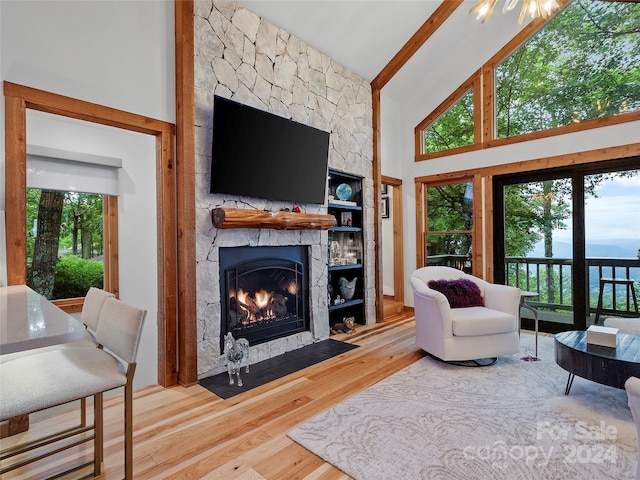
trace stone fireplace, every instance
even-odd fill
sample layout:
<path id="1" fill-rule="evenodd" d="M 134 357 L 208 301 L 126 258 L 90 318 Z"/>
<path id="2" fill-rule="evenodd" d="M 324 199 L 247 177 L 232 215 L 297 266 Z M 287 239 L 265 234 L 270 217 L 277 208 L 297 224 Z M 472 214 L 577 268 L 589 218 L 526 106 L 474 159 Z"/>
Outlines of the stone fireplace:
<path id="1" fill-rule="evenodd" d="M 233 247 L 220 249 L 220 272 L 221 324 L 220 329 L 221 349 L 224 343 L 222 337 L 230 331 L 235 338 L 246 338 L 250 345 L 257 345 L 301 332 L 308 331 L 310 327 L 308 301 L 309 294 L 307 248 L 303 246 L 280 246 L 278 247 Z"/>
<path id="2" fill-rule="evenodd" d="M 291 203 L 209 194 L 214 95 L 222 96 L 331 133 L 329 149 L 329 167 L 363 177 L 363 218 L 373 218 L 373 165 L 372 99 L 370 83 L 288 33 L 234 2 L 227 0 L 201 0 L 194 3 L 195 53 L 194 85 L 196 116 L 196 223 L 198 376 L 202 378 L 222 372 L 225 368 L 220 343 L 223 308 L 228 309 L 230 300 L 221 294 L 221 284 L 227 281 L 219 252 L 236 247 L 258 250 L 264 247 L 298 247 L 307 254 L 307 292 L 301 308 L 307 312 L 303 330 L 259 343 L 251 342 L 251 364 L 268 359 L 329 337 L 328 284 L 328 232 L 318 230 L 280 230 L 265 228 L 220 229 L 212 225 L 212 210 L 223 207 L 272 212 L 294 208 Z M 373 221 L 364 224 L 366 268 L 363 287 L 367 308 L 367 322 L 375 322 L 375 270 Z M 326 204 L 299 204 L 304 214 L 327 214 Z M 287 304 L 287 310 L 296 308 Z"/>

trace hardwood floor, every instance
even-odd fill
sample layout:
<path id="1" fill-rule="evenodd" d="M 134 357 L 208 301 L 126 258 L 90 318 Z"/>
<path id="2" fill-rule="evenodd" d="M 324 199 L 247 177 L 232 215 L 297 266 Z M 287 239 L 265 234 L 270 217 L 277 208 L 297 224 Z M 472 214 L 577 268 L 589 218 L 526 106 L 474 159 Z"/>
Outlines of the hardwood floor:
<path id="1" fill-rule="evenodd" d="M 286 434 L 290 429 L 421 358 L 425 355 L 414 343 L 414 317 L 401 313 L 387 316 L 384 322 L 358 328 L 357 333 L 337 335 L 333 338 L 357 344 L 358 348 L 285 377 L 226 400 L 221 399 L 200 386 L 163 388 L 155 386 L 136 391 L 134 399 L 134 479 L 211 479 L 274 480 L 289 479 L 326 480 L 351 478 L 289 439 Z M 122 397 L 116 396 L 105 400 L 105 469 L 101 479 L 121 479 L 123 474 L 122 433 Z M 91 456 L 89 447 L 86 453 L 76 452 L 73 459 L 68 452 L 57 461 L 45 461 L 45 466 L 25 468 L 3 475 L 5 479 L 36 479 L 60 468 L 70 460 L 76 461 L 78 455 Z M 33 421 L 29 434 L 46 431 L 53 424 L 77 419 L 78 411 L 72 411 Z"/>

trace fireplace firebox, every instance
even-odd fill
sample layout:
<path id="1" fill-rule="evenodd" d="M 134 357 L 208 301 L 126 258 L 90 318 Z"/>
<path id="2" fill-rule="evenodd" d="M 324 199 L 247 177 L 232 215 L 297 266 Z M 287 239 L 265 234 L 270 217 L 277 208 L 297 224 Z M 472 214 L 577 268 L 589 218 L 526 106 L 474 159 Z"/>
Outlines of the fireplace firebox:
<path id="1" fill-rule="evenodd" d="M 224 247 L 219 249 L 220 269 L 221 307 L 221 350 L 222 352 L 224 335 L 231 332 L 235 338 L 246 338 L 252 346 L 303 331 L 309 330 L 308 291 L 308 269 L 307 246 L 272 246 L 270 247 Z"/>

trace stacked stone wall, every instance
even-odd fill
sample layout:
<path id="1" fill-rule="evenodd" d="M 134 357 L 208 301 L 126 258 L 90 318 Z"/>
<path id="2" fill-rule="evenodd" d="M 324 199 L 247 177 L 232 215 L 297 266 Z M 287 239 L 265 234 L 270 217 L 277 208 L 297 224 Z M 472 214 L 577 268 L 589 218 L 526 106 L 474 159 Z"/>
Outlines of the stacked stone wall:
<path id="1" fill-rule="evenodd" d="M 209 193 L 214 95 L 222 96 L 331 133 L 328 167 L 364 177 L 363 186 L 366 254 L 365 295 L 368 322 L 375 322 L 375 303 L 373 236 L 372 124 L 371 89 L 369 83 L 347 70 L 325 55 L 233 1 L 195 0 L 195 75 L 194 82 L 196 121 L 196 251 L 198 350 L 198 373 L 201 378 L 223 370 L 219 341 L 220 329 L 220 292 L 218 262 L 219 247 L 246 246 L 307 245 L 309 250 L 311 331 L 252 347 L 252 362 L 260 361 L 329 337 L 327 302 L 327 231 L 281 231 L 266 229 L 246 229 L 218 230 L 212 226 L 210 212 L 218 207 L 277 210 L 293 206 L 282 202 Z M 311 213 L 326 213 L 326 205 L 301 204 L 302 210 Z M 239 166 L 239 174 L 250 175 Z"/>

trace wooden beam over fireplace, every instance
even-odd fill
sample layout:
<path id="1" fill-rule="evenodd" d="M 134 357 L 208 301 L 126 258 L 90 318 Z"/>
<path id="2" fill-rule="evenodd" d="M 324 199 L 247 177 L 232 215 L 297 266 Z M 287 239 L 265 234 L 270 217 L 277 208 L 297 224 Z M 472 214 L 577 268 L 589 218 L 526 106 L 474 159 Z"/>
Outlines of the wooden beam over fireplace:
<path id="1" fill-rule="evenodd" d="M 220 229 L 243 228 L 266 228 L 282 230 L 327 230 L 336 225 L 336 219 L 333 215 L 323 214 L 311 214 L 299 212 L 294 212 L 282 211 L 274 212 L 258 210 L 227 208 L 217 208 L 212 210 L 212 221 L 214 226 Z"/>

